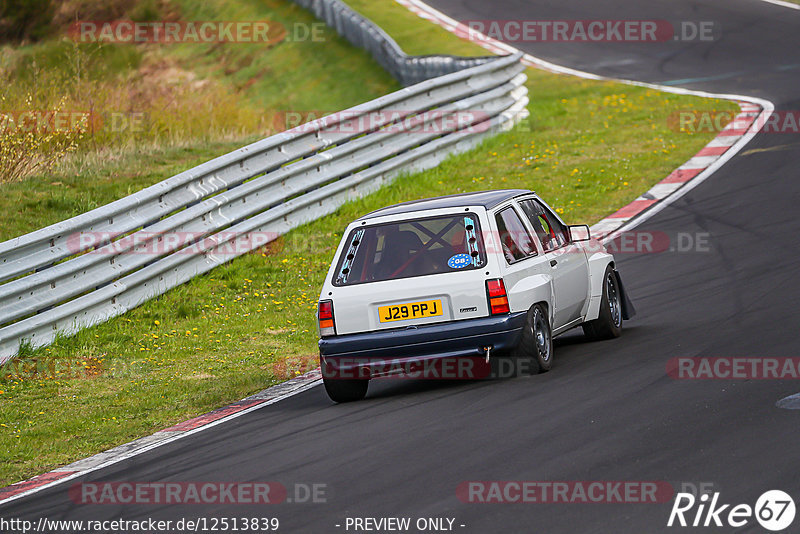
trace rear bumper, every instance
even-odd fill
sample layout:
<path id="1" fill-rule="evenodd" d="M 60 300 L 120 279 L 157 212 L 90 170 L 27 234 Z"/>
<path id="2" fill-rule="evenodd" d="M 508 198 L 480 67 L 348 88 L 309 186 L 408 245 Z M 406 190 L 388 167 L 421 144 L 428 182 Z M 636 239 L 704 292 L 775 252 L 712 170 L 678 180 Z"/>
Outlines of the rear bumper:
<path id="1" fill-rule="evenodd" d="M 330 371 L 339 371 L 368 368 L 378 369 L 400 362 L 422 362 L 434 359 L 484 357 L 486 347 L 492 347 L 492 351 L 508 351 L 517 345 L 526 320 L 526 312 L 513 314 L 425 325 L 414 328 L 351 334 L 323 338 L 319 342 L 320 353 L 325 366 Z"/>

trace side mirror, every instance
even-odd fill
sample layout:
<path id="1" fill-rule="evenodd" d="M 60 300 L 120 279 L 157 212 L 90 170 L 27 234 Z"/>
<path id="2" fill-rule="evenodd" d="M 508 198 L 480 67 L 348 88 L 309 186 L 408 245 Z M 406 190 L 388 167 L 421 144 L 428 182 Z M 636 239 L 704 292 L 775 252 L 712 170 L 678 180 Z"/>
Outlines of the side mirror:
<path id="1" fill-rule="evenodd" d="M 591 239 L 590 230 L 588 225 L 572 225 L 568 226 L 570 242 L 577 242 L 588 241 Z"/>

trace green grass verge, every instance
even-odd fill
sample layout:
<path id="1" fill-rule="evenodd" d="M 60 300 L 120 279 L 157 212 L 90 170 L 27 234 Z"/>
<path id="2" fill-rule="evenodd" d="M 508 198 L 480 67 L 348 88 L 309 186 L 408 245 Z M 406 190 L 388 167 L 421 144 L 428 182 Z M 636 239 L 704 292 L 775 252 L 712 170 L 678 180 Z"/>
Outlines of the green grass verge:
<path id="1" fill-rule="evenodd" d="M 103 195 L 92 188 L 102 164 L 132 154 L 139 157 L 135 169 L 148 171 L 148 154 L 175 147 L 201 147 L 222 141 L 235 140 L 240 145 L 254 136 L 265 136 L 286 128 L 281 114 L 286 111 L 342 110 L 398 89 L 400 85 L 362 50 L 356 49 L 306 11 L 287 0 L 250 0 L 193 2 L 189 0 L 173 0 L 157 3 L 161 12 L 152 17 L 192 21 L 270 21 L 271 27 L 287 29 L 283 41 L 266 45 L 262 43 L 140 44 L 76 43 L 66 38 L 54 38 L 33 44 L 0 47 L 0 184 L 27 179 L 33 184 L 21 183 L 3 189 L 13 192 L 7 201 L 0 200 L 0 208 L 13 207 L 10 200 L 65 178 L 78 183 L 78 189 L 54 192 L 69 198 L 81 193 Z M 57 111 L 92 113 L 93 119 L 79 128 L 58 129 L 54 132 L 28 132 L 7 120 L 23 111 Z M 14 210 L 1 210 L 0 240 L 35 229 L 10 215 Z M 122 189 L 144 185 L 140 180 L 124 181 L 132 172 L 114 179 Z M 315 39 L 304 39 L 300 29 L 313 27 Z M 71 10 L 100 1 L 90 0 L 63 7 Z M 125 5 L 150 4 L 147 0 L 125 0 Z M 79 16 L 75 19 L 104 21 L 104 17 Z M 95 199 L 101 204 L 113 200 L 114 196 Z M 37 226 L 56 221 L 44 219 Z M 165 176 L 152 176 L 156 182 Z"/>
<path id="2" fill-rule="evenodd" d="M 571 222 L 593 222 L 628 202 L 691 157 L 711 136 L 678 134 L 669 127 L 667 118 L 675 111 L 700 107 L 735 111 L 735 105 L 661 93 L 643 88 L 585 80 L 528 70 L 531 120 L 514 130 L 489 140 L 476 150 L 451 158 L 433 170 L 399 178 L 380 192 L 341 207 L 335 214 L 293 231 L 259 253 L 240 258 L 120 317 L 42 349 L 26 350 L 0 381 L 0 484 L 10 483 L 136 438 L 243 397 L 315 366 L 317 357 L 313 307 L 342 228 L 363 213 L 399 201 L 458 192 L 507 187 L 534 188 Z M 390 0 L 351 2 L 394 34 L 396 27 L 408 32 L 396 37 L 409 51 L 463 53 L 462 47 L 474 47 L 405 12 Z M 204 158 L 205 152 L 186 153 L 165 154 L 162 171 Z M 96 175 L 110 177 L 115 172 L 103 167 Z"/>

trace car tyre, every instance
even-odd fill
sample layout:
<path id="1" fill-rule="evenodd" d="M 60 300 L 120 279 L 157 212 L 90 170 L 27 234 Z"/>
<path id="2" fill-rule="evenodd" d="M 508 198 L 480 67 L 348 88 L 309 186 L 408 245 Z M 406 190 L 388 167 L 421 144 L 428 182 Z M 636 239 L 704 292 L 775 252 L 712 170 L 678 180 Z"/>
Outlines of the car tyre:
<path id="1" fill-rule="evenodd" d="M 344 403 L 362 400 L 366 395 L 369 383 L 369 379 L 347 379 L 323 378 L 324 387 L 330 399 L 337 403 Z"/>
<path id="2" fill-rule="evenodd" d="M 527 366 L 529 374 L 538 374 L 551 370 L 553 354 L 553 346 L 551 328 L 546 308 L 541 304 L 535 304 L 528 312 L 526 322 L 519 343 L 512 352 L 512 356 L 521 366 Z"/>
<path id="3" fill-rule="evenodd" d="M 581 324 L 585 335 L 592 340 L 602 340 L 615 338 L 620 336 L 622 327 L 622 297 L 616 274 L 610 265 L 606 269 L 604 275 L 601 301 L 598 319 Z"/>

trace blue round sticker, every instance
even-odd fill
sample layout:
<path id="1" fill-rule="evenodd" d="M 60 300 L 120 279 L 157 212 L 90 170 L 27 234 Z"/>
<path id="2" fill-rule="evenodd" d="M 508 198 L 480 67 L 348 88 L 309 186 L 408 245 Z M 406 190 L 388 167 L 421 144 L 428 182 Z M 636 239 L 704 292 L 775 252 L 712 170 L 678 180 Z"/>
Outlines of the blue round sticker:
<path id="1" fill-rule="evenodd" d="M 469 254 L 463 253 L 452 256 L 448 261 L 447 264 L 450 268 L 459 269 L 463 268 L 471 264 L 472 260 Z"/>

